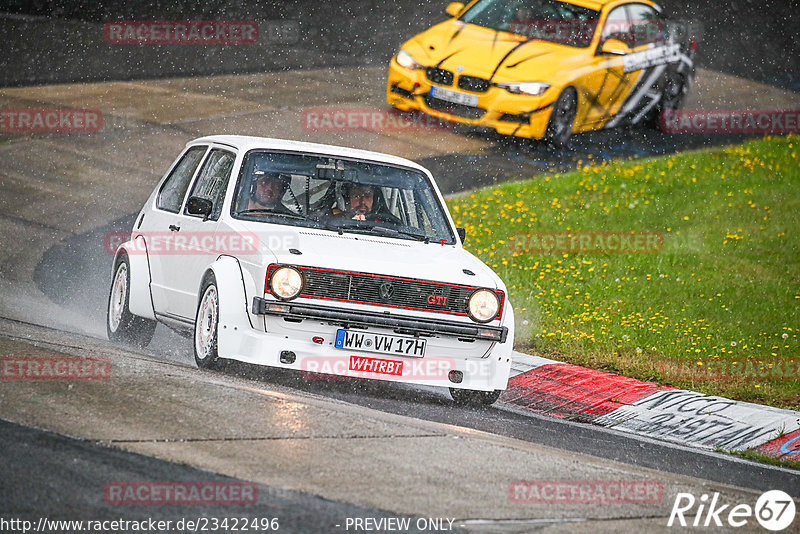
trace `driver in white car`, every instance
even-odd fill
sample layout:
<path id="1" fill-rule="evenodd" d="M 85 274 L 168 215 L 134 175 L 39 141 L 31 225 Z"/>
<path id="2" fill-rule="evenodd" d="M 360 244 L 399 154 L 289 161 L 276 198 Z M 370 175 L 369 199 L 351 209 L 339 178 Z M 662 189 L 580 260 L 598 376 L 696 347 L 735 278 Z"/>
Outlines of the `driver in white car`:
<path id="1" fill-rule="evenodd" d="M 392 214 L 388 208 L 379 189 L 371 185 L 342 183 L 340 201 L 333 210 L 333 215 L 360 221 L 388 222 L 396 224 L 402 224 L 399 218 Z"/>

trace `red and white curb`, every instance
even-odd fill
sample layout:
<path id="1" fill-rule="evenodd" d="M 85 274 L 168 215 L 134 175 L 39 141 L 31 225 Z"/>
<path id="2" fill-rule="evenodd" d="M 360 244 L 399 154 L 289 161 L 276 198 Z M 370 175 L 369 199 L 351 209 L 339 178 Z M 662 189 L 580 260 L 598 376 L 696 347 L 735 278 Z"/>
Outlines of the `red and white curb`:
<path id="1" fill-rule="evenodd" d="M 678 443 L 710 449 L 743 450 L 752 448 L 774 457 L 800 460 L 800 413 L 664 386 L 522 353 L 514 352 L 511 376 L 508 387 L 499 401 L 549 415 L 585 422 Z"/>

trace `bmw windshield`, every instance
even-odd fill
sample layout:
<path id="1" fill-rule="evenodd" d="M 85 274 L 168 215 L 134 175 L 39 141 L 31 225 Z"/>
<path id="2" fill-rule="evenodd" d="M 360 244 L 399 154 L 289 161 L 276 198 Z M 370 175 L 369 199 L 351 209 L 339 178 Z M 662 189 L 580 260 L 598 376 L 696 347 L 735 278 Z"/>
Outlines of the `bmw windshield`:
<path id="1" fill-rule="evenodd" d="M 456 244 L 443 208 L 440 204 L 427 176 L 416 170 L 384 164 L 316 155 L 256 150 L 248 153 L 244 158 L 234 194 L 230 215 L 239 219 L 321 228 L 337 232 L 359 233 L 437 243 Z"/>
<path id="2" fill-rule="evenodd" d="M 591 41 L 600 15 L 598 11 L 556 0 L 479 0 L 460 17 L 462 21 L 498 31 L 508 32 L 524 37 L 529 40 L 541 40 L 578 47 L 587 47 Z"/>

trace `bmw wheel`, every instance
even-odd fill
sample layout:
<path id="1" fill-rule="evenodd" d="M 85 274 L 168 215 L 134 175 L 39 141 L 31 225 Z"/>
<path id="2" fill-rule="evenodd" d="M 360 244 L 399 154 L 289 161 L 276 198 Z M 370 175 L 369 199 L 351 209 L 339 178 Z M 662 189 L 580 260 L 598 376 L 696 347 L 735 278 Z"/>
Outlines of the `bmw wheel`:
<path id="1" fill-rule="evenodd" d="M 545 142 L 555 147 L 561 147 L 566 144 L 571 135 L 577 110 L 577 94 L 573 88 L 567 87 L 559 96 L 553 105 L 553 107 L 544 137 Z"/>
<path id="2" fill-rule="evenodd" d="M 123 253 L 116 258 L 114 265 L 114 274 L 109 296 L 106 325 L 108 339 L 115 342 L 132 344 L 140 348 L 146 347 L 152 341 L 157 322 L 134 315 L 129 311 L 130 289 L 130 263 L 127 255 Z"/>
<path id="3" fill-rule="evenodd" d="M 682 108 L 684 102 L 689 90 L 685 77 L 681 74 L 676 74 L 675 76 L 668 79 L 661 97 L 661 101 L 656 107 L 657 111 L 651 116 L 650 121 L 651 125 L 657 129 L 661 129 L 661 120 L 662 114 L 676 111 Z"/>
<path id="4" fill-rule="evenodd" d="M 454 388 L 449 388 L 451 396 L 456 404 L 460 406 L 470 406 L 475 407 L 484 406 L 488 406 L 494 403 L 500 396 L 502 391 L 498 390 L 490 391 L 479 391 Z"/>
<path id="5" fill-rule="evenodd" d="M 208 274 L 204 280 L 201 289 L 200 298 L 196 315 L 194 330 L 194 353 L 196 365 L 201 368 L 213 368 L 218 359 L 218 347 L 219 299 L 215 278 L 213 274 Z"/>

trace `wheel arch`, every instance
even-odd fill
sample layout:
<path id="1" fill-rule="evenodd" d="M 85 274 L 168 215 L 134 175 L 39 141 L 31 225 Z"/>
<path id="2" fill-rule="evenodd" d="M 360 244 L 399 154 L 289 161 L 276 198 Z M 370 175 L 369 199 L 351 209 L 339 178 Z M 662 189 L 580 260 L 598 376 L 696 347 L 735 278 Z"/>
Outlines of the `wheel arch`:
<path id="1" fill-rule="evenodd" d="M 241 266 L 239 260 L 231 256 L 222 255 L 207 268 L 202 278 L 201 285 L 198 289 L 198 304 L 202 297 L 201 292 L 203 283 L 210 274 L 214 276 L 217 288 L 219 312 L 218 331 L 218 350 L 221 357 L 238 352 L 236 348 L 240 338 L 237 334 L 238 330 L 244 328 L 254 328 L 253 319 L 250 315 L 247 294 L 255 294 L 255 284 L 248 272 Z"/>
<path id="2" fill-rule="evenodd" d="M 149 263 L 146 243 L 143 237 L 138 236 L 132 240 L 122 243 L 117 249 L 114 259 L 115 267 L 119 258 L 124 255 L 128 258 L 130 285 L 128 289 L 129 299 L 129 310 L 131 314 L 152 320 L 156 319 L 154 310 L 150 284 L 151 280 Z"/>

